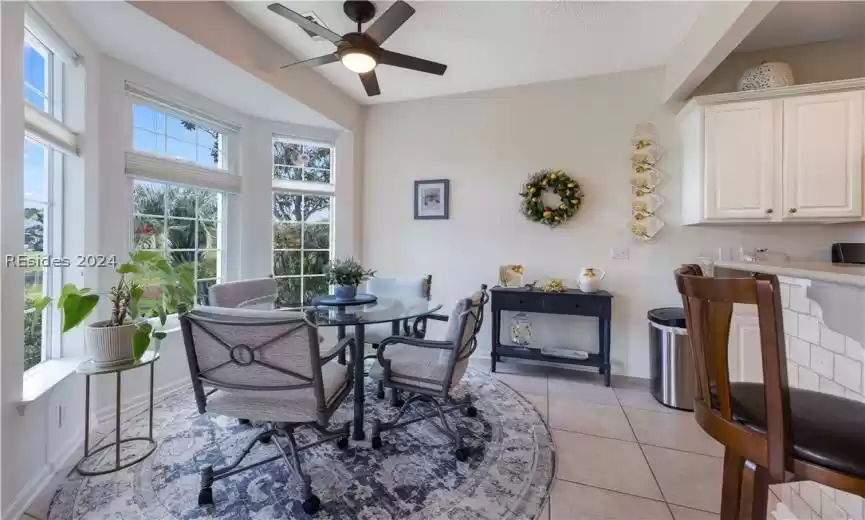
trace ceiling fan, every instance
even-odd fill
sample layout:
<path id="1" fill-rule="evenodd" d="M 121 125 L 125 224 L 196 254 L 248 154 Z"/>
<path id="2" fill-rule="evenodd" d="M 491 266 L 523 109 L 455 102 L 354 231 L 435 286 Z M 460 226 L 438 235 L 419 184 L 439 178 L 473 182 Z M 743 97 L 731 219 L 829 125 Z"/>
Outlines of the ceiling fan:
<path id="1" fill-rule="evenodd" d="M 375 96 L 381 93 L 375 71 L 376 66 L 382 64 L 433 74 L 441 75 L 445 73 L 447 66 L 442 64 L 415 57 L 394 52 L 381 48 L 382 44 L 415 13 L 415 9 L 403 0 L 396 0 L 364 33 L 361 26 L 375 17 L 375 6 L 369 1 L 344 1 L 343 9 L 346 15 L 357 24 L 357 31 L 340 35 L 308 19 L 302 15 L 277 3 L 268 4 L 269 10 L 294 22 L 306 30 L 322 37 L 335 44 L 338 49 L 334 53 L 286 65 L 282 68 L 298 65 L 317 66 L 340 61 L 351 71 L 358 73 L 368 96 Z"/>

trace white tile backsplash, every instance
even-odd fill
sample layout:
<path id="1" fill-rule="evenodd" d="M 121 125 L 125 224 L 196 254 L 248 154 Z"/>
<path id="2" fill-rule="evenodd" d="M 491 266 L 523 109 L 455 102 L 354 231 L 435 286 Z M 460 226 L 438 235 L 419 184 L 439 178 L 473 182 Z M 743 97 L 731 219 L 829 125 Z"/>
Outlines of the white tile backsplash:
<path id="1" fill-rule="evenodd" d="M 826 348 L 840 354 L 844 354 L 846 349 L 845 340 L 846 340 L 845 336 L 830 329 L 823 324 L 821 328 L 821 345 Z"/>
<path id="2" fill-rule="evenodd" d="M 845 387 L 858 392 L 862 390 L 862 385 L 863 367 L 861 363 L 835 353 L 834 357 L 835 371 L 834 380 Z"/>
<path id="3" fill-rule="evenodd" d="M 798 337 L 813 344 L 820 344 L 820 323 L 815 317 L 804 314 L 799 314 L 798 319 Z"/>
<path id="4" fill-rule="evenodd" d="M 785 333 L 794 336 L 798 336 L 798 314 L 793 311 L 785 308 L 782 312 L 783 320 L 783 324 Z"/>
<path id="5" fill-rule="evenodd" d="M 806 289 L 805 287 L 795 286 L 790 286 L 790 308 L 794 311 L 801 313 L 810 314 L 811 305 L 811 301 L 807 298 Z"/>
<path id="6" fill-rule="evenodd" d="M 818 389 L 820 392 L 838 396 L 843 398 L 845 395 L 845 388 L 839 384 L 834 381 L 821 376 L 819 379 L 819 385 Z"/>
<path id="7" fill-rule="evenodd" d="M 810 367 L 813 371 L 822 376 L 831 379 L 834 377 L 834 355 L 832 351 L 823 348 L 816 345 L 811 345 L 811 352 Z"/>
<path id="8" fill-rule="evenodd" d="M 827 327 L 823 320 L 823 313 L 819 305 L 807 298 L 807 283 L 793 279 L 783 279 L 781 287 L 783 321 L 787 351 L 787 362 L 788 384 L 792 387 L 812 390 L 865 402 L 865 367 L 865 350 L 859 342 Z M 842 519 L 865 520 L 865 499 L 810 482 L 792 484 L 780 484 L 773 487 L 786 511 L 792 511 L 795 517 L 790 520 L 829 520 Z"/>
<path id="9" fill-rule="evenodd" d="M 788 351 L 787 353 L 789 360 L 803 366 L 810 366 L 811 352 L 811 345 L 807 342 L 797 337 L 791 337 L 788 346 Z"/>

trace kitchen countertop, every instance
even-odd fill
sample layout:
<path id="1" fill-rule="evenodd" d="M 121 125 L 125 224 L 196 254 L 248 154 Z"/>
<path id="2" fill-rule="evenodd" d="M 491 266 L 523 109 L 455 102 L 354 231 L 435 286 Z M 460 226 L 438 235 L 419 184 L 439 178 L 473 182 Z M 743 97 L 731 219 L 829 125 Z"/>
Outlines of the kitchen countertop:
<path id="1" fill-rule="evenodd" d="M 766 263 L 758 262 L 720 261 L 716 260 L 713 266 L 744 271 L 765 273 L 794 278 L 800 278 L 865 288 L 865 265 L 853 264 L 834 264 L 830 262 L 820 262 L 814 261 L 808 262 Z"/>

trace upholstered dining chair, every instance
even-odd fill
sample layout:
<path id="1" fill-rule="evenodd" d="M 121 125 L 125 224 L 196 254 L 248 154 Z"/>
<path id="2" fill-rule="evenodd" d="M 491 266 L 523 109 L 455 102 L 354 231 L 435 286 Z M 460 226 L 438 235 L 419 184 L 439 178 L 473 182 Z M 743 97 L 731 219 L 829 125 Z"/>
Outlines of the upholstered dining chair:
<path id="1" fill-rule="evenodd" d="M 216 307 L 257 309 L 267 310 L 274 309 L 278 291 L 276 279 L 271 278 L 260 278 L 222 283 L 211 285 L 208 291 L 209 296 L 208 305 Z"/>
<path id="2" fill-rule="evenodd" d="M 469 396 L 459 401 L 455 400 L 450 393 L 466 372 L 470 357 L 477 347 L 477 335 L 483 323 L 485 307 L 489 300 L 486 285 L 482 285 L 480 289 L 456 304 L 450 316 L 430 315 L 429 318 L 448 322 L 448 329 L 444 341 L 439 341 L 406 336 L 392 336 L 382 341 L 377 351 L 377 363 L 370 372 L 370 377 L 376 379 L 396 393 L 403 391 L 413 394 L 407 398 L 393 418 L 386 422 L 374 421 L 372 431 L 372 448 L 377 449 L 382 446 L 381 433 L 427 419 L 438 417 L 441 422 L 442 430 L 454 441 L 456 458 L 461 461 L 467 460 L 469 453 L 464 445 L 458 428 L 450 426 L 445 414 L 458 410 L 473 418 L 478 413 Z M 429 405 L 427 410 L 405 420 L 400 421 L 409 408 L 422 403 Z"/>
<path id="3" fill-rule="evenodd" d="M 342 351 L 352 345 L 353 340 L 347 337 L 322 354 L 320 350 L 319 337 L 310 316 L 299 313 L 206 307 L 198 307 L 191 311 L 181 313 L 180 319 L 194 393 L 199 413 L 208 413 L 263 422 L 265 426 L 230 464 L 217 470 L 208 465 L 202 468 L 198 504 L 213 505 L 212 485 L 216 481 L 281 458 L 302 480 L 303 510 L 310 515 L 320 508 L 320 500 L 313 494 L 310 477 L 303 473 L 299 452 L 336 439 L 339 449 L 348 447 L 350 421 L 335 429 L 328 429 L 329 419 L 352 388 L 352 367 L 330 362 Z M 242 467 L 238 467 L 257 443 L 274 445 L 278 454 Z M 294 433 L 301 426 L 308 426 L 320 433 L 319 440 L 301 446 L 297 444 Z M 205 393 L 204 384 L 213 389 Z"/>
<path id="4" fill-rule="evenodd" d="M 695 419 L 702 429 L 725 446 L 722 488 L 721 520 L 766 519 L 769 486 L 774 483 L 808 480 L 861 496 L 865 494 L 865 404 L 825 393 L 788 387 L 783 324 L 777 276 L 761 275 L 751 278 L 703 278 L 700 266 L 687 264 L 675 272 L 676 282 L 684 304 L 688 332 L 697 378 L 697 395 L 695 399 Z M 728 342 L 733 304 L 753 304 L 757 305 L 762 366 L 764 377 L 763 383 L 730 382 L 728 364 Z"/>

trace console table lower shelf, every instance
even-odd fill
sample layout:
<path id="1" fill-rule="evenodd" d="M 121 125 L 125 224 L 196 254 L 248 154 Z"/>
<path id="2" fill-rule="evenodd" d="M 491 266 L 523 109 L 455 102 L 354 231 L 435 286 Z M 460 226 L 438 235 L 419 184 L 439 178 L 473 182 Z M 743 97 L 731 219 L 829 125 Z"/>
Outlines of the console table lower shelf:
<path id="1" fill-rule="evenodd" d="M 563 293 L 549 293 L 521 288 L 497 287 L 491 288 L 492 334 L 491 371 L 496 372 L 496 364 L 506 358 L 522 359 L 536 361 L 595 367 L 604 378 L 605 385 L 610 386 L 610 348 L 611 310 L 612 295 L 605 291 L 594 293 L 584 293 L 578 290 L 569 290 Z M 597 317 L 598 323 L 599 353 L 589 353 L 587 358 L 583 359 L 544 352 L 539 348 L 501 344 L 502 311 L 524 312 L 567 315 Z"/>

